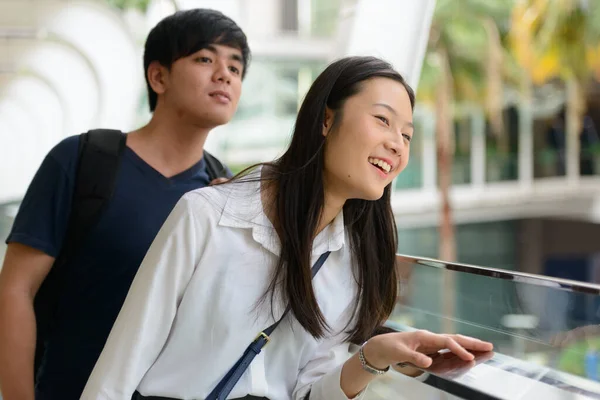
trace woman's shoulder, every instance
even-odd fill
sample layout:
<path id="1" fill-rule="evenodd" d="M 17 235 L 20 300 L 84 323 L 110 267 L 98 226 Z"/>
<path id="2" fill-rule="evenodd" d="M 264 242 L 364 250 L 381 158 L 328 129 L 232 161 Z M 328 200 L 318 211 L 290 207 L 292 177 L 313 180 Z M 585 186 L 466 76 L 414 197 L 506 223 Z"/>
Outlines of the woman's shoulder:
<path id="1" fill-rule="evenodd" d="M 225 209 L 238 209 L 260 197 L 260 176 L 256 171 L 252 171 L 247 175 L 222 184 L 196 189 L 185 194 L 182 199 L 190 203 L 191 207 L 196 210 L 202 210 L 204 215 L 205 212 L 221 215 Z"/>
<path id="2" fill-rule="evenodd" d="M 204 223 L 211 221 L 216 223 L 220 217 L 227 204 L 227 200 L 231 190 L 224 185 L 221 186 L 207 187 L 200 189 L 196 189 L 187 193 L 179 201 L 185 203 L 190 213 L 194 216 L 197 221 Z"/>

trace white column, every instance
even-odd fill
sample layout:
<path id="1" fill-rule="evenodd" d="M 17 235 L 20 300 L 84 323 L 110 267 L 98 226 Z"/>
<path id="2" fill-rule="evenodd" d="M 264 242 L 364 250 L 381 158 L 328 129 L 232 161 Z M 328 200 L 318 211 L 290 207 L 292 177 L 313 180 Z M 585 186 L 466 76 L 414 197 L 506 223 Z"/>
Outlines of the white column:
<path id="1" fill-rule="evenodd" d="M 280 34 L 281 30 L 282 8 L 282 0 L 237 0 L 239 5 L 238 8 L 241 16 L 240 23 L 249 39 L 251 49 L 254 54 L 255 50 L 252 45 L 256 40 L 260 41 L 266 38 L 273 38 Z"/>
<path id="2" fill-rule="evenodd" d="M 470 165 L 471 175 L 471 185 L 476 188 L 481 188 L 485 186 L 486 168 L 486 148 L 485 125 L 485 119 L 483 113 L 479 110 L 474 110 L 471 114 L 471 161 Z"/>
<path id="3" fill-rule="evenodd" d="M 533 112 L 531 102 L 524 100 L 519 106 L 519 137 L 518 160 L 518 177 L 519 185 L 524 188 L 531 188 L 534 174 L 534 157 L 533 134 L 533 126 L 534 122 L 533 117 Z"/>
<path id="4" fill-rule="evenodd" d="M 422 135 L 423 150 L 422 157 L 423 179 L 423 189 L 430 190 L 437 190 L 437 159 L 436 152 L 435 129 L 436 118 L 435 113 L 428 108 L 427 111 L 420 115 L 422 122 L 423 132 L 416 132 Z"/>
<path id="5" fill-rule="evenodd" d="M 298 32 L 301 37 L 309 37 L 311 33 L 312 17 L 312 5 L 310 0 L 298 0 Z"/>
<path id="6" fill-rule="evenodd" d="M 579 137 L 582 127 L 581 121 L 576 121 L 580 117 L 577 112 L 578 104 L 571 103 L 579 103 L 582 101 L 580 97 L 582 95 L 577 84 L 571 79 L 567 79 L 566 83 L 567 87 L 566 118 L 565 125 L 566 147 L 565 151 L 566 161 L 566 176 L 568 185 L 574 185 L 578 183 L 580 176 L 580 144 Z M 575 136 L 572 132 L 576 132 Z M 573 111 L 571 107 L 575 108 Z"/>
<path id="7" fill-rule="evenodd" d="M 240 21 L 244 19 L 245 16 L 241 13 L 242 9 L 240 0 L 162 0 L 153 0 L 155 3 L 164 4 L 164 6 L 169 3 L 178 7 L 176 8 L 183 10 L 197 8 L 208 8 L 220 11 L 221 12 L 231 18 L 239 24 L 242 25 Z"/>
<path id="8" fill-rule="evenodd" d="M 428 40 L 432 17 L 436 0 L 348 0 L 343 8 L 338 33 L 336 50 L 333 59 L 349 55 L 370 55 L 380 57 L 391 63 L 407 80 L 410 85 L 416 90 L 419 79 Z"/>

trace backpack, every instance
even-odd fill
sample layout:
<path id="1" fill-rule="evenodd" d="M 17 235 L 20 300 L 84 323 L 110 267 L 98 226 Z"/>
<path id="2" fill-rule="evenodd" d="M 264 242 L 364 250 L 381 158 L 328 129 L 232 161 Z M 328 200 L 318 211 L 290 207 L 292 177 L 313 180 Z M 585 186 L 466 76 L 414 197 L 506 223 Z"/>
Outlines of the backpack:
<path id="1" fill-rule="evenodd" d="M 37 377 L 45 351 L 45 344 L 52 331 L 60 296 L 64 288 L 67 272 L 66 266 L 81 246 L 87 235 L 99 219 L 112 197 L 123 152 L 126 146 L 126 135 L 119 130 L 98 129 L 89 131 L 80 135 L 76 176 L 70 215 L 66 232 L 61 249 L 49 273 L 35 296 L 34 305 L 37 327 L 36 349 L 34 367 L 34 376 L 37 383 Z M 217 158 L 205 151 L 204 156 L 210 181 L 222 177 L 230 177 L 229 172 Z"/>

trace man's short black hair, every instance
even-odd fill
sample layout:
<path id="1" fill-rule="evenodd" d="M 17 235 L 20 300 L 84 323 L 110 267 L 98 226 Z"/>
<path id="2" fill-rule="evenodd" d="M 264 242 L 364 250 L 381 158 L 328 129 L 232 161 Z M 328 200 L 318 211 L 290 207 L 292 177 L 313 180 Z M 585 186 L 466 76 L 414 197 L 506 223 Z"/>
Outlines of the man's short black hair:
<path id="1" fill-rule="evenodd" d="M 156 61 L 169 69 L 175 61 L 188 56 L 212 44 L 220 44 L 239 49 L 242 54 L 243 68 L 242 77 L 244 77 L 250 61 L 250 53 L 246 36 L 239 26 L 230 18 L 218 11 L 209 9 L 190 9 L 192 10 L 179 11 L 161 20 L 150 32 L 146 41 L 144 55 L 144 69 L 148 92 L 150 111 L 154 112 L 157 101 L 157 95 L 150 86 L 147 75 L 149 66 L 152 62 Z"/>

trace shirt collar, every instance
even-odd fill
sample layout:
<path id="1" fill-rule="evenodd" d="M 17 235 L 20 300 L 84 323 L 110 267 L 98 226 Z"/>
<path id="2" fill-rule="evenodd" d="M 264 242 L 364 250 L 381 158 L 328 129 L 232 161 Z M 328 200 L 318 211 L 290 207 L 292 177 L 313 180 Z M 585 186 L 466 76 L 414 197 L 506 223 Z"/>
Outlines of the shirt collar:
<path id="1" fill-rule="evenodd" d="M 229 184 L 230 189 L 227 195 L 227 199 L 219 220 L 219 225 L 242 229 L 251 229 L 253 239 L 269 251 L 279 257 L 281 249 L 280 241 L 272 224 L 264 212 L 261 200 L 259 179 L 262 166 L 247 176 L 248 181 L 242 181 Z M 317 236 L 313 242 L 313 254 L 317 256 L 327 251 L 338 251 L 345 245 L 345 233 L 343 213 L 341 211 L 332 222 L 321 232 Z"/>

